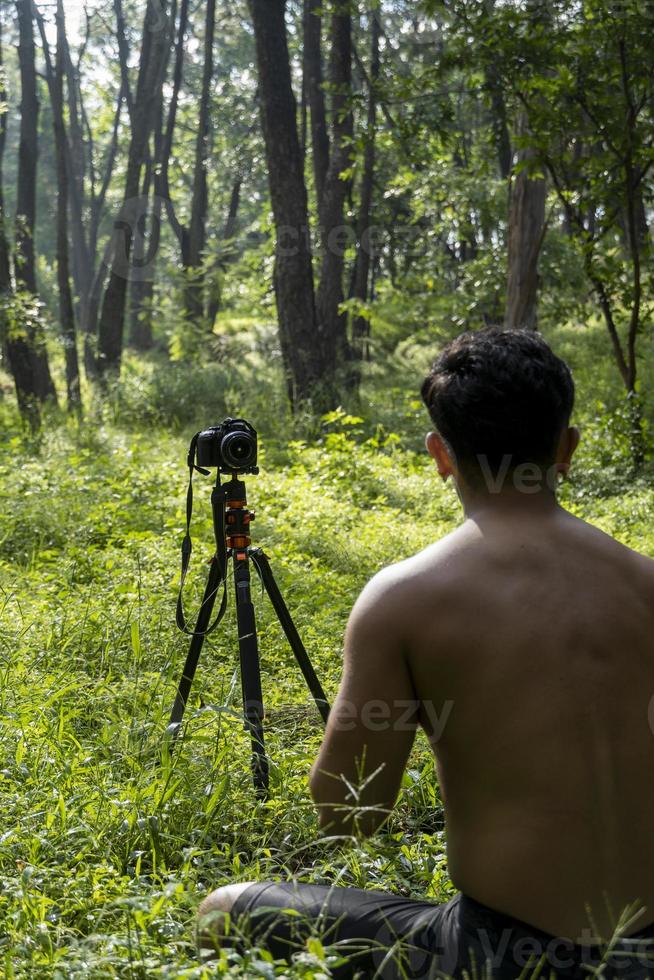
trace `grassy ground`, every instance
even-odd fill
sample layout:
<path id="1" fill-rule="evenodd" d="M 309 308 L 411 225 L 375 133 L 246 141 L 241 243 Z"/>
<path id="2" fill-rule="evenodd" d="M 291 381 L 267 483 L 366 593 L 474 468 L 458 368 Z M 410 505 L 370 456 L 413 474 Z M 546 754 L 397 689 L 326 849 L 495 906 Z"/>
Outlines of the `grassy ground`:
<path id="1" fill-rule="evenodd" d="M 272 798 L 256 804 L 250 784 L 248 744 L 239 719 L 236 635 L 232 612 L 205 646 L 183 746 L 172 762 L 158 763 L 161 740 L 187 644 L 173 626 L 180 542 L 183 532 L 187 442 L 193 430 L 230 414 L 245 413 L 262 431 L 262 473 L 248 480 L 250 504 L 258 510 L 254 539 L 265 546 L 303 639 L 330 696 L 337 689 L 344 623 L 358 590 L 377 568 L 417 550 L 454 526 L 460 513 L 453 492 L 436 481 L 420 446 L 427 423 L 414 393 L 426 353 L 406 344 L 384 372 L 373 372 L 359 422 L 341 413 L 318 429 L 309 419 L 288 430 L 283 400 L 274 384 L 246 385 L 255 361 L 234 374 L 222 366 L 203 370 L 132 365 L 111 401 L 92 411 L 83 426 L 53 424 L 36 455 L 21 440 L 10 405 L 3 407 L 6 435 L 0 443 L 0 747 L 0 961 L 8 978 L 128 977 L 197 978 L 218 975 L 320 977 L 328 954 L 316 942 L 290 972 L 256 952 L 210 968 L 198 963 L 192 930 L 197 905 L 211 887 L 230 881 L 296 875 L 305 880 L 384 888 L 441 900 L 453 893 L 445 862 L 441 804 L 425 742 L 419 741 L 406 775 L 401 805 L 385 830 L 371 842 L 338 848 L 320 839 L 305 781 L 320 738 L 320 723 L 268 604 L 255 585 L 272 765 Z M 654 482 L 648 472 L 636 480 L 629 475 L 623 420 L 610 409 L 620 402 L 610 369 L 597 371 L 597 351 L 606 356 L 600 331 L 563 329 L 552 339 L 573 361 L 582 391 L 580 414 L 587 436 L 574 480 L 563 490 L 567 506 L 632 545 L 654 555 Z M 196 602 L 211 551 L 209 485 L 199 476 L 194 531 L 196 545 L 189 604 Z"/>

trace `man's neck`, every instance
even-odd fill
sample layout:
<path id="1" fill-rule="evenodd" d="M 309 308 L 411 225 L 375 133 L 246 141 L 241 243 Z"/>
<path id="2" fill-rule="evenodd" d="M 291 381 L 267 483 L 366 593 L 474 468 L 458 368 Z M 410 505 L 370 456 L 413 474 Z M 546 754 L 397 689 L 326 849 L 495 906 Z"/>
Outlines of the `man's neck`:
<path id="1" fill-rule="evenodd" d="M 486 490 L 477 490 L 459 485 L 457 491 L 463 506 L 465 517 L 469 519 L 492 516 L 509 521 L 515 518 L 539 519 L 551 515 L 561 509 L 554 491 L 548 488 L 539 489 L 535 492 L 526 493 L 511 487 L 494 493 Z"/>

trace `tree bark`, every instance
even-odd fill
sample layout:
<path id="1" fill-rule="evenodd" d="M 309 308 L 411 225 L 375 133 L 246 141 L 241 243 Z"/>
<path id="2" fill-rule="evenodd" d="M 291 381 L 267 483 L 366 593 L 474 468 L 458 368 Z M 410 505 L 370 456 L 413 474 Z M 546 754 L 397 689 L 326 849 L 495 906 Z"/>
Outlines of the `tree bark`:
<path id="1" fill-rule="evenodd" d="M 303 29 L 304 35 L 304 73 L 306 92 L 309 108 L 315 191 L 319 209 L 323 198 L 329 163 L 330 151 L 325 99 L 321 44 L 322 28 L 321 0 L 305 0 Z"/>
<path id="2" fill-rule="evenodd" d="M 130 321 L 129 336 L 131 345 L 138 350 L 145 352 L 153 347 L 153 330 L 152 319 L 157 255 L 160 243 L 162 202 L 158 190 L 158 175 L 163 166 L 162 156 L 164 147 L 163 120 L 163 91 L 160 89 L 155 117 L 153 149 L 146 152 L 145 171 L 142 190 L 143 208 L 137 224 L 131 264 L 132 272 L 130 295 Z M 123 21 L 122 34 L 121 76 L 123 80 L 123 88 L 129 91 L 128 60 L 128 50 Z M 177 11 L 177 0 L 173 0 L 170 17 L 172 42 Z M 122 0 L 114 0 L 117 19 L 122 17 Z M 186 24 L 186 15 L 183 11 L 181 30 L 183 35 Z M 164 74 L 167 72 L 171 49 L 169 44 Z"/>
<path id="3" fill-rule="evenodd" d="M 35 264 L 34 231 L 36 215 L 36 185 L 38 150 L 38 121 L 40 106 L 38 101 L 35 62 L 35 48 L 33 30 L 31 0 L 17 0 L 17 7 L 20 36 L 19 49 L 21 84 L 21 115 L 16 224 L 16 279 L 18 284 L 36 295 L 37 289 Z"/>
<path id="4" fill-rule="evenodd" d="M 34 240 L 36 213 L 36 184 L 38 149 L 38 121 L 39 107 L 36 76 L 32 8 L 31 0 L 16 0 L 19 30 L 19 53 L 21 84 L 21 111 L 16 212 L 15 257 L 15 277 L 18 290 L 37 295 Z M 33 319 L 28 325 L 20 325 L 8 342 L 7 348 L 21 411 L 34 430 L 40 423 L 39 403 L 51 399 L 56 400 L 56 391 L 51 377 L 43 332 Z"/>
<path id="5" fill-rule="evenodd" d="M 0 116 L 0 299 L 4 299 L 11 291 L 11 275 L 10 252 L 8 241 L 4 201 L 4 158 L 6 145 L 8 114 L 4 111 Z M 3 38 L 3 25 L 0 19 L 0 103 L 7 104 L 7 93 L 5 84 Z"/>
<path id="6" fill-rule="evenodd" d="M 510 175 L 512 167 L 512 148 L 507 119 L 506 105 L 498 73 L 494 66 L 489 66 L 486 71 L 486 81 L 491 103 L 492 115 L 492 128 L 497 154 L 499 172 L 502 179 L 507 180 Z"/>
<path id="7" fill-rule="evenodd" d="M 516 176 L 511 190 L 510 201 L 508 240 L 508 269 L 505 328 L 537 330 L 538 272 L 538 262 L 545 229 L 546 181 L 541 178 L 532 179 L 526 169 L 521 169 Z M 534 150 L 522 148 L 517 155 L 518 165 L 524 164 L 534 157 Z M 522 133 L 528 124 L 526 116 L 523 112 L 518 128 Z"/>
<path id="8" fill-rule="evenodd" d="M 84 197 L 85 175 L 84 137 L 81 122 L 80 102 L 82 98 L 78 72 L 73 64 L 67 39 L 64 39 L 65 51 L 68 115 L 68 143 L 67 147 L 72 239 L 72 270 L 81 313 L 84 297 L 90 287 L 92 276 L 91 260 L 84 222 Z"/>
<path id="9" fill-rule="evenodd" d="M 331 23 L 332 46 L 330 54 L 329 81 L 331 96 L 332 138 L 329 166 L 319 210 L 321 227 L 322 253 L 320 280 L 316 302 L 319 334 L 322 348 L 323 367 L 329 381 L 339 387 L 338 376 L 349 360 L 350 352 L 347 335 L 347 315 L 339 311 L 344 299 L 343 280 L 347 242 L 344 221 L 344 207 L 348 191 L 348 183 L 341 175 L 351 166 L 352 154 L 353 122 L 351 107 L 352 85 L 352 43 L 350 4 L 339 1 L 332 14 Z M 339 401 L 336 389 L 331 399 Z"/>
<path id="10" fill-rule="evenodd" d="M 158 158 L 156 148 L 154 156 L 150 156 L 146 164 L 142 190 L 144 209 L 135 229 L 135 237 L 132 258 L 132 275 L 130 293 L 130 318 L 129 339 L 132 347 L 143 352 L 151 349 L 153 345 L 152 318 L 152 304 L 154 289 L 154 273 L 155 259 L 160 237 L 160 215 L 159 200 L 156 194 L 151 194 Z"/>
<path id="11" fill-rule="evenodd" d="M 536 151 L 531 148 L 519 150 L 517 157 L 517 173 L 510 189 L 509 210 L 507 296 L 505 315 L 505 326 L 510 329 L 523 329 L 538 330 L 538 262 L 545 231 L 546 182 L 544 178 L 532 178 L 529 174 L 527 164 L 536 157 Z M 551 27 L 552 14 L 549 0 L 526 0 L 526 7 L 531 29 L 544 31 Z M 528 113 L 523 109 L 519 116 L 517 128 L 519 136 L 527 133 L 529 125 Z"/>
<path id="12" fill-rule="evenodd" d="M 46 77 L 52 109 L 57 180 L 57 276 L 59 296 L 60 322 L 64 347 L 68 409 L 79 414 L 82 408 L 74 306 L 70 278 L 70 263 L 68 233 L 69 176 L 67 154 L 67 140 L 64 116 L 65 39 L 66 33 L 63 0 L 57 0 L 56 15 L 56 34 L 57 38 L 56 59 L 53 65 L 43 17 L 37 11 L 37 16 L 46 65 Z"/>
<path id="13" fill-rule="evenodd" d="M 84 338 L 84 362 L 87 376 L 92 376 L 95 369 L 95 352 L 92 348 L 91 337 L 95 335 L 97 320 L 91 324 L 89 320 L 89 295 L 92 287 L 95 251 L 92 231 L 87 235 L 85 224 L 85 176 L 84 139 L 81 121 L 83 100 L 79 79 L 79 73 L 73 64 L 67 39 L 64 37 L 64 53 L 66 68 L 68 120 L 67 162 L 70 205 L 70 225 L 72 244 L 72 271 L 76 294 L 78 319 Z"/>
<path id="14" fill-rule="evenodd" d="M 288 389 L 292 407 L 296 409 L 304 402 L 312 402 L 317 394 L 321 379 L 321 367 L 317 339 L 311 253 L 308 228 L 308 206 L 301 151 L 297 128 L 296 105 L 292 87 L 285 21 L 285 0 L 249 0 L 256 42 L 261 119 L 266 151 L 270 192 L 276 232 L 276 249 L 274 278 L 282 354 L 287 375 Z"/>
<path id="15" fill-rule="evenodd" d="M 360 194 L 359 214 L 357 229 L 357 247 L 351 293 L 352 297 L 363 302 L 367 301 L 370 274 L 372 239 L 370 228 L 374 182 L 377 108 L 377 88 L 380 72 L 380 17 L 378 9 L 374 7 L 370 10 L 371 24 L 371 59 L 366 138 Z M 361 361 L 368 353 L 369 319 L 358 314 L 354 319 L 352 327 L 352 346 L 355 359 Z M 360 379 L 360 370 L 356 382 Z"/>
<path id="16" fill-rule="evenodd" d="M 123 92 L 128 111 L 129 117 L 131 121 L 134 109 L 129 74 L 129 60 L 130 50 L 127 38 L 125 21 L 122 0 L 114 0 L 114 10 L 116 21 L 116 35 L 118 47 L 122 92 Z"/>
<path id="17" fill-rule="evenodd" d="M 170 192 L 168 172 L 170 158 L 172 150 L 179 98 L 183 74 L 185 37 L 188 21 L 189 0 L 181 0 L 179 21 L 175 52 L 172 83 L 172 88 L 162 145 L 160 165 L 158 169 L 155 185 L 157 196 L 165 201 L 168 219 L 177 238 L 183 256 L 186 248 L 186 233 L 177 216 Z"/>
<path id="18" fill-rule="evenodd" d="M 113 176 L 118 149 L 119 131 L 123 101 L 127 101 L 124 76 L 117 98 L 110 143 L 103 162 L 101 178 L 98 190 L 93 179 L 87 193 L 87 178 L 86 155 L 90 156 L 90 168 L 93 172 L 93 147 L 90 140 L 84 138 L 83 121 L 87 118 L 79 76 L 79 64 L 74 66 L 67 41 L 64 37 L 67 85 L 68 127 L 69 133 L 67 159 L 68 164 L 72 247 L 72 270 L 77 298 L 77 318 L 84 340 L 84 366 L 87 377 L 92 378 L 97 375 L 96 338 L 101 292 L 106 276 L 106 269 L 101 263 L 108 258 L 108 253 L 98 266 L 98 235 L 107 193 Z"/>
<path id="19" fill-rule="evenodd" d="M 231 243 L 236 233 L 238 212 L 240 204 L 241 192 L 243 179 L 239 174 L 233 183 L 227 215 L 222 233 L 222 240 L 227 246 L 216 266 L 210 286 L 207 304 L 207 319 L 212 330 L 217 315 L 220 309 L 222 300 L 219 274 L 221 266 L 227 265 L 236 254 L 236 249 Z"/>
<path id="20" fill-rule="evenodd" d="M 127 285 L 130 273 L 131 254 L 134 234 L 134 226 L 142 213 L 143 202 L 140 193 L 141 171 L 145 160 L 149 139 L 154 123 L 157 103 L 164 78 L 170 38 L 167 5 L 161 0 L 157 10 L 152 2 L 148 4 L 144 26 L 137 89 L 134 105 L 123 204 L 119 216 L 114 225 L 112 266 L 103 299 L 98 332 L 98 368 L 101 375 L 119 372 L 122 354 Z M 159 22 L 162 14 L 166 23 Z"/>
<path id="21" fill-rule="evenodd" d="M 7 134 L 7 113 L 3 112 L 0 116 L 0 351 L 12 370 L 12 364 L 8 348 L 8 330 L 7 305 L 10 299 L 12 289 L 11 278 L 11 267 L 10 250 L 7 235 L 7 229 L 4 200 L 4 158 Z M 5 83 L 3 37 L 3 24 L 0 18 L 0 103 L 7 104 L 7 93 Z M 20 398 L 20 391 L 14 375 L 17 398 Z"/>
<path id="22" fill-rule="evenodd" d="M 206 223 L 208 206 L 207 166 L 210 150 L 210 107 L 211 85 L 214 71 L 213 54 L 215 23 L 216 0 L 207 0 L 205 28 L 205 51 L 197 137 L 196 141 L 191 214 L 188 236 L 188 245 L 187 268 L 188 276 L 185 293 L 185 303 L 187 318 L 199 323 L 203 318 L 204 310 L 204 288 L 202 266 L 206 241 Z"/>
<path id="23" fill-rule="evenodd" d="M 506 105 L 500 72 L 494 59 L 486 62 L 485 73 L 486 89 L 490 98 L 491 108 L 492 130 L 497 153 L 499 171 L 502 179 L 508 180 L 512 167 L 512 149 L 507 117 Z M 492 18 L 496 0 L 485 0 L 484 6 L 487 17 Z"/>

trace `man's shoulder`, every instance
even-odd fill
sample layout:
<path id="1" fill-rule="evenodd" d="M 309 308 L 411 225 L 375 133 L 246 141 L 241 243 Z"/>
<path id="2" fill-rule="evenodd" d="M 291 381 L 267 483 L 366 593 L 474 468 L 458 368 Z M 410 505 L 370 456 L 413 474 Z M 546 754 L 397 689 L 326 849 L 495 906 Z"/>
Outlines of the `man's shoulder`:
<path id="1" fill-rule="evenodd" d="M 581 534 L 584 542 L 591 548 L 604 553 L 606 557 L 622 565 L 637 577 L 641 576 L 644 582 L 650 581 L 654 584 L 654 559 L 644 553 L 637 550 L 596 525 L 575 517 L 574 519 L 576 527 Z"/>
<path id="2" fill-rule="evenodd" d="M 372 577 L 363 590 L 357 604 L 362 610 L 381 611 L 392 617 L 398 605 L 407 612 L 427 589 L 432 602 L 437 596 L 439 583 L 445 585 L 448 577 L 447 570 L 459 554 L 469 546 L 470 531 L 461 526 L 438 541 L 426 547 L 414 555 L 385 567 Z"/>

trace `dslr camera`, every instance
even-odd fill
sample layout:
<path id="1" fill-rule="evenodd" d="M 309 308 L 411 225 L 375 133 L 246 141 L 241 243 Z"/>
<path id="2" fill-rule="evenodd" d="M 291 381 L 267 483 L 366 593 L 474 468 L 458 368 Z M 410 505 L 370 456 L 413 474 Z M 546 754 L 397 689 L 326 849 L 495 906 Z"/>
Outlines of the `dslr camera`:
<path id="1" fill-rule="evenodd" d="M 259 471 L 257 464 L 257 433 L 253 426 L 244 419 L 227 418 L 220 425 L 212 427 L 200 432 L 197 437 L 197 466 L 208 468 L 218 468 L 219 471 L 236 475 L 250 473 L 256 475 Z"/>

